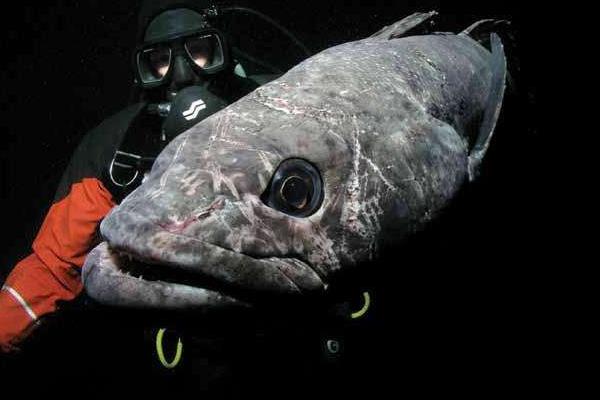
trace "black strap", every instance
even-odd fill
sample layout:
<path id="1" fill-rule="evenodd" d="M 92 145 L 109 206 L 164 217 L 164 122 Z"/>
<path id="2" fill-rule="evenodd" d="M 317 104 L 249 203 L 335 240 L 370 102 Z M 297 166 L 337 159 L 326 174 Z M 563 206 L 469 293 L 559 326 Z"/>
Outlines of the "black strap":
<path id="1" fill-rule="evenodd" d="M 148 113 L 145 108 L 143 112 L 139 113 L 132 122 L 123 136 L 106 168 L 106 182 L 110 187 L 109 189 L 115 198 L 119 202 L 141 184 L 145 173 L 149 171 L 154 161 L 166 144 L 161 138 L 161 132 L 163 119 L 159 115 Z"/>

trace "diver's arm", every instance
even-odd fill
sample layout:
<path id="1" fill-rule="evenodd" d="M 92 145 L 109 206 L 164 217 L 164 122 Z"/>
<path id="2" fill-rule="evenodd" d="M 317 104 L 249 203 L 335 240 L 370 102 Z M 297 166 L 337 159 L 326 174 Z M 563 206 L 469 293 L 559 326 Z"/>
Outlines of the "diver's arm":
<path id="1" fill-rule="evenodd" d="M 39 324 L 40 318 L 57 310 L 59 301 L 71 301 L 82 291 L 80 270 L 86 257 L 94 243 L 99 223 L 115 204 L 111 194 L 97 178 L 85 178 L 73 184 L 68 195 L 52 205 L 33 244 L 33 253 L 18 263 L 8 277 L 0 293 L 0 350 L 6 352 L 13 350 Z"/>

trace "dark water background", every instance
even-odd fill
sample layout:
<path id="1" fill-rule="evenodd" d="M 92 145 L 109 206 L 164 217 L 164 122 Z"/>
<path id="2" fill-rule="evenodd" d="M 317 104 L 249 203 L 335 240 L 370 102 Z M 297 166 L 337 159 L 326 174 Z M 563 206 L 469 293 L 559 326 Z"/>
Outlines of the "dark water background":
<path id="1" fill-rule="evenodd" d="M 546 217 L 545 200 L 550 193 L 544 181 L 549 162 L 544 150 L 549 134 L 540 128 L 540 96 L 545 84 L 545 61 L 542 36 L 548 26 L 541 7 L 523 2 L 407 1 L 335 1 L 317 3 L 271 1 L 237 2 L 254 7 L 281 22 L 315 52 L 343 42 L 362 38 L 414 11 L 439 10 L 440 30 L 459 31 L 480 18 L 504 18 L 512 21 L 517 45 L 510 45 L 510 62 L 518 88 L 495 136 L 480 181 L 470 188 L 451 210 L 411 248 L 404 248 L 384 259 L 390 268 L 378 313 L 385 322 L 377 322 L 376 333 L 365 334 L 367 347 L 358 365 L 370 369 L 390 362 L 400 368 L 398 390 L 404 385 L 443 389 L 439 384 L 472 389 L 477 382 L 487 382 L 487 392 L 531 380 L 538 365 L 552 358 L 545 350 L 548 343 L 542 324 L 549 310 L 544 298 L 546 281 L 552 272 L 546 267 L 551 254 L 544 241 L 550 232 Z M 30 253 L 29 247 L 47 211 L 59 179 L 77 143 L 88 130 L 127 104 L 133 77 L 130 60 L 136 25 L 137 2 L 90 1 L 43 2 L 23 1 L 2 14 L 0 93 L 0 210 L 4 227 L 0 247 L 0 282 L 19 259 Z M 38 370 L 51 367 L 57 354 L 73 357 L 74 349 L 66 348 L 63 352 L 47 351 L 43 362 L 31 355 Z M 304 348 L 291 340 L 282 346 L 282 352 Z M 97 336 L 76 344 L 85 355 L 85 344 L 94 347 Z M 81 365 L 72 365 L 69 376 L 77 376 Z M 293 64 L 294 54 L 279 54 Z M 248 366 L 261 365 L 260 354 L 256 360 Z M 332 379 L 344 379 L 345 371 Z"/>

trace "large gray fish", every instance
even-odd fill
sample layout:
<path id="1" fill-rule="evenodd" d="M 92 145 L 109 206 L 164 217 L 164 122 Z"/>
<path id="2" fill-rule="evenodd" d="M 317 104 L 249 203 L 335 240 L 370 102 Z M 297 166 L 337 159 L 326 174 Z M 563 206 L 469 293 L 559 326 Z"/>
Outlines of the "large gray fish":
<path id="1" fill-rule="evenodd" d="M 465 32 L 409 36 L 411 31 L 434 14 L 415 14 L 367 38 L 332 47 L 300 63 L 280 78 L 265 85 L 175 138 L 158 157 L 146 182 L 109 213 L 100 226 L 104 241 L 88 255 L 82 273 L 87 294 L 102 303 L 120 306 L 171 309 L 211 309 L 263 299 L 300 298 L 327 292 L 344 270 L 355 270 L 378 257 L 381 246 L 398 243 L 423 226 L 447 205 L 465 183 L 474 178 L 494 130 L 502 103 L 506 74 L 506 63 L 500 39 L 492 33 L 489 51 Z"/>

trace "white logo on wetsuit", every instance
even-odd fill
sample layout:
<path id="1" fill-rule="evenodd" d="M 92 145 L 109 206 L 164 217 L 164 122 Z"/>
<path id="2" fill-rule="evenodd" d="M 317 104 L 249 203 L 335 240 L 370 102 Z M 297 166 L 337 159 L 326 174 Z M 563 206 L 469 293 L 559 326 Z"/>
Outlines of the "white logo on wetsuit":
<path id="1" fill-rule="evenodd" d="M 182 113 L 182 114 L 185 118 L 185 119 L 189 121 L 195 119 L 198 115 L 200 111 L 206 108 L 206 106 L 203 100 L 199 99 L 191 103 L 190 108 Z"/>

